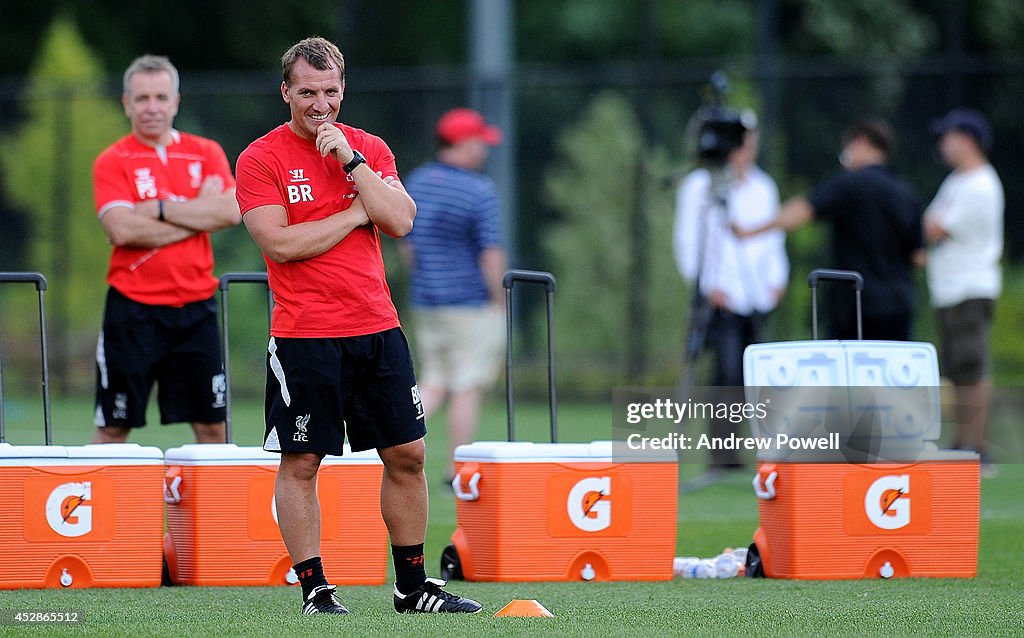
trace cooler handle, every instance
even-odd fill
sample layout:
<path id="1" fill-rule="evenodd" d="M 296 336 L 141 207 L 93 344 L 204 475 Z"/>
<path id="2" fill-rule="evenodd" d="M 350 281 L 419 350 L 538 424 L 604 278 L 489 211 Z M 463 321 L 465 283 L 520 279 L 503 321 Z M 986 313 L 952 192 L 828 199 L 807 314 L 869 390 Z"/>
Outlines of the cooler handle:
<path id="1" fill-rule="evenodd" d="M 268 334 L 270 329 L 273 304 L 273 294 L 269 287 L 268 273 L 260 271 L 252 272 L 231 272 L 223 274 L 219 281 L 220 299 L 222 352 L 224 372 L 226 413 L 225 414 L 225 441 L 229 443 L 233 442 L 230 353 L 228 306 L 228 292 L 231 283 L 250 283 L 261 284 L 267 287 L 268 302 L 267 307 L 267 316 Z"/>
<path id="2" fill-rule="evenodd" d="M 0 283 L 33 283 L 38 293 L 38 300 L 40 335 L 40 345 L 42 388 L 44 419 L 44 439 L 46 445 L 52 445 L 52 422 L 49 384 L 48 351 L 46 323 L 45 294 L 47 283 L 45 276 L 37 272 L 0 272 Z M 6 434 L 3 413 L 2 372 L 0 372 L 0 443 L 6 442 Z"/>
<path id="3" fill-rule="evenodd" d="M 858 271 L 826 269 L 815 269 L 810 272 L 807 279 L 808 285 L 812 292 L 812 339 L 817 340 L 818 334 L 817 289 L 820 280 L 847 281 L 853 285 L 855 295 L 857 335 L 859 340 L 863 340 L 862 313 L 862 293 L 864 286 L 863 276 Z"/>
<path id="4" fill-rule="evenodd" d="M 539 284 L 544 286 L 546 293 L 547 354 L 550 436 L 552 444 L 557 442 L 557 404 L 555 378 L 553 323 L 553 296 L 555 285 L 555 278 L 550 272 L 512 269 L 506 272 L 503 278 L 503 286 L 505 290 L 506 316 L 506 388 L 507 432 L 510 443 L 515 439 L 514 411 L 513 352 L 513 334 L 512 293 L 515 282 Z"/>
<path id="5" fill-rule="evenodd" d="M 776 470 L 769 470 L 765 476 L 760 469 L 753 478 L 752 482 L 753 490 L 758 498 L 764 500 L 773 500 L 776 496 L 776 491 L 774 483 L 778 475 Z"/>
<path id="6" fill-rule="evenodd" d="M 163 483 L 163 495 L 165 503 L 176 504 L 181 502 L 180 488 L 182 481 L 182 477 L 179 471 L 172 470 L 165 475 Z"/>
<path id="7" fill-rule="evenodd" d="M 479 499 L 479 491 L 478 484 L 482 476 L 478 471 L 473 473 L 469 480 L 467 486 L 469 491 L 463 491 L 462 486 L 462 480 L 461 473 L 456 474 L 452 482 L 452 486 L 457 499 L 463 501 L 474 501 Z"/>

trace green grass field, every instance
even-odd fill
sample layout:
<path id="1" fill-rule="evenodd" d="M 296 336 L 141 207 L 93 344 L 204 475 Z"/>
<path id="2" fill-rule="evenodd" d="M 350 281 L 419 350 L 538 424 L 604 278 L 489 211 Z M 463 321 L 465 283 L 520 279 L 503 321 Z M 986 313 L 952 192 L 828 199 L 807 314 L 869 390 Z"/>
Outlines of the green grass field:
<path id="1" fill-rule="evenodd" d="M 343 588 L 339 595 L 354 614 L 343 618 L 302 617 L 298 614 L 299 596 L 295 588 L 225 588 L 169 587 L 138 590 L 124 589 L 0 591 L 0 609 L 79 610 L 86 613 L 81 625 L 24 627 L 0 624 L 0 635 L 153 636 L 270 636 L 288 634 L 362 636 L 660 636 L 664 635 L 709 636 L 904 636 L 1024 636 L 1024 494 L 1024 465 L 1002 465 L 996 478 L 983 481 L 978 577 L 971 579 L 913 579 L 809 582 L 753 579 L 694 580 L 648 583 L 454 583 L 451 589 L 484 602 L 485 612 L 472 617 L 405 617 L 392 612 L 389 586 Z M 745 546 L 757 524 L 756 502 L 745 474 L 680 498 L 677 555 L 714 556 L 725 546 Z M 432 497 L 427 543 L 428 571 L 436 574 L 440 554 L 455 526 L 454 498 L 441 484 L 445 472 L 443 423 L 435 417 L 428 439 L 428 468 Z M 559 412 L 562 441 L 586 441 L 608 437 L 611 411 L 605 406 L 561 406 Z M 86 443 L 91 433 L 91 408 L 87 401 L 55 402 L 55 443 L 72 445 Z M 7 439 L 15 444 L 42 443 L 42 427 L 35 399 L 7 401 Z M 259 445 L 262 429 L 260 401 L 239 401 L 234 416 L 235 441 L 241 445 Z M 553 619 L 494 619 L 491 614 L 513 598 L 536 598 L 556 615 Z M 149 426 L 133 435 L 133 442 L 170 447 L 191 439 L 188 426 Z M 546 406 L 524 406 L 516 423 L 523 439 L 541 441 L 546 438 Z M 480 439 L 504 438 L 504 407 L 495 403 L 487 409 Z M 684 466 L 684 476 L 697 473 L 698 467 Z"/>

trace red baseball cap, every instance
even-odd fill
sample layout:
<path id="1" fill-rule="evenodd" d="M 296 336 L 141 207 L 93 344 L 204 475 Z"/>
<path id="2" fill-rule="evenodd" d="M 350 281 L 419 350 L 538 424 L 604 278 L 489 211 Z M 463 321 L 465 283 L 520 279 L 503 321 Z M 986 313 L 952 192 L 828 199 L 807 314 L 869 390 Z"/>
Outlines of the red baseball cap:
<path id="1" fill-rule="evenodd" d="M 449 144 L 456 144 L 471 138 L 480 137 L 486 144 L 494 146 L 500 143 L 502 139 L 502 131 L 497 127 L 487 124 L 483 116 L 476 111 L 468 108 L 455 108 L 445 113 L 437 122 L 437 133 L 440 138 Z"/>

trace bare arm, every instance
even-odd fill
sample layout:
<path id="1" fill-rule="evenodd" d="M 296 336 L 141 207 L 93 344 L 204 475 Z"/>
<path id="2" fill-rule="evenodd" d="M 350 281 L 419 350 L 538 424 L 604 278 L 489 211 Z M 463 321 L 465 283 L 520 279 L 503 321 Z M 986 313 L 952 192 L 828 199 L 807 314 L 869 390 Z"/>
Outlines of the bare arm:
<path id="1" fill-rule="evenodd" d="M 815 213 L 813 206 L 805 197 L 799 196 L 786 201 L 777 216 L 767 223 L 755 228 L 744 230 L 733 226 L 733 231 L 738 237 L 743 238 L 751 237 L 775 229 L 780 229 L 787 232 L 798 229 L 814 219 Z"/>
<path id="2" fill-rule="evenodd" d="M 787 232 L 798 229 L 813 220 L 815 213 L 814 209 L 810 202 L 804 197 L 794 197 L 783 204 L 778 216 L 772 221 L 772 227 L 781 229 Z"/>
<path id="3" fill-rule="evenodd" d="M 370 221 L 360 200 L 361 196 L 356 198 L 349 208 L 319 220 L 289 225 L 285 208 L 278 205 L 261 206 L 247 212 L 243 219 L 248 230 L 267 257 L 277 263 L 299 261 L 315 257 L 329 250 L 339 243 L 353 230 Z"/>
<path id="4" fill-rule="evenodd" d="M 490 303 L 504 307 L 504 300 L 503 277 L 507 267 L 507 257 L 504 249 L 496 246 L 484 249 L 480 256 L 480 264 L 489 295 Z"/>
<path id="5" fill-rule="evenodd" d="M 937 220 L 934 215 L 926 215 L 923 222 L 924 239 L 928 244 L 933 245 L 940 243 L 951 236 L 948 232 Z"/>
<path id="6" fill-rule="evenodd" d="M 415 204 L 399 181 L 395 179 L 384 180 L 364 163 L 353 170 L 351 174 L 358 188 L 368 218 L 382 231 L 392 237 L 401 237 L 411 231 L 416 210 Z M 318 149 L 324 158 L 330 153 L 343 165 L 353 160 L 354 154 L 343 132 L 332 124 L 328 123 L 319 127 L 316 143 Z"/>
<path id="7" fill-rule="evenodd" d="M 223 187 L 223 180 L 218 176 L 210 176 L 204 180 L 196 197 L 188 201 L 164 200 L 164 221 L 197 232 L 214 232 L 239 224 L 241 218 L 233 187 L 226 190 Z M 136 212 L 156 221 L 159 217 L 159 202 L 154 199 L 136 205 Z"/>
<path id="8" fill-rule="evenodd" d="M 107 210 L 101 217 L 101 222 L 110 242 L 115 246 L 131 248 L 153 248 L 165 246 L 188 238 L 197 233 L 193 231 L 167 222 L 162 222 L 139 213 L 138 208 L 134 209 L 127 206 L 116 206 Z"/>

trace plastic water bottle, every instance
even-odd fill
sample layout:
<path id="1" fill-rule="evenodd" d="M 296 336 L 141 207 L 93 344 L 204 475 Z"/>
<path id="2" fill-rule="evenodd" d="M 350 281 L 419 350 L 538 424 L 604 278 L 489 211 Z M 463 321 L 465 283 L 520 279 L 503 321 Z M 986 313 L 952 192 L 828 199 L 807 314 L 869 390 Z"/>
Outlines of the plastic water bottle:
<path id="1" fill-rule="evenodd" d="M 699 579 L 706 579 L 715 578 L 716 572 L 715 561 L 711 559 L 704 559 L 699 561 L 695 569 L 695 577 Z"/>
<path id="2" fill-rule="evenodd" d="M 732 551 L 736 558 L 738 563 L 742 565 L 746 564 L 746 560 L 748 552 L 748 548 L 744 547 L 740 548 L 737 548 Z"/>
<path id="3" fill-rule="evenodd" d="M 675 576 L 685 578 L 692 578 L 696 576 L 694 570 L 700 559 L 696 557 L 676 557 L 673 561 L 673 572 Z"/>
<path id="4" fill-rule="evenodd" d="M 738 574 L 739 566 L 735 554 L 729 552 L 725 552 L 716 557 L 714 561 L 715 577 L 721 579 L 734 577 Z"/>
<path id="5" fill-rule="evenodd" d="M 689 557 L 683 559 L 683 579 L 711 579 L 715 578 L 715 561 L 712 560 Z"/>
<path id="6" fill-rule="evenodd" d="M 709 579 L 716 578 L 722 579 L 735 577 L 745 571 L 745 564 L 747 552 L 746 548 L 734 549 L 727 546 L 719 555 L 713 558 L 701 559 L 697 557 L 676 557 L 673 561 L 673 574 L 683 578 Z"/>

